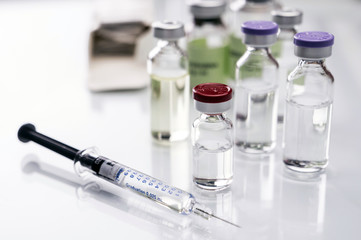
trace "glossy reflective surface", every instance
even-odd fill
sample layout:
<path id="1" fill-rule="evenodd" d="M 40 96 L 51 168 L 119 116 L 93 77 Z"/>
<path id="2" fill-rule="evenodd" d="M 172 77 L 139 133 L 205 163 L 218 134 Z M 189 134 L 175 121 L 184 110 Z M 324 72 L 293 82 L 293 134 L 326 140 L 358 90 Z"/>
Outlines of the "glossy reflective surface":
<path id="1" fill-rule="evenodd" d="M 87 50 L 84 46 L 88 35 L 89 16 L 83 13 L 87 3 L 79 3 L 71 12 L 62 3 L 56 10 L 48 11 L 52 6 L 42 5 L 31 15 L 27 7 L 18 6 L 15 14 L 0 14 L 0 27 L 4 33 L 0 41 L 0 107 L 1 111 L 0 146 L 2 157 L 0 172 L 1 191 L 0 196 L 1 227 L 0 239 L 108 239 L 112 238 L 149 239 L 323 239 L 331 240 L 346 239 L 361 239 L 361 157 L 360 140 L 361 130 L 359 60 L 361 34 L 357 25 L 347 24 L 352 19 L 359 19 L 360 2 L 335 3 L 328 5 L 330 13 L 325 15 L 329 22 L 320 22 L 318 13 L 322 4 L 304 7 L 305 23 L 301 29 L 321 29 L 335 34 L 336 40 L 333 56 L 327 60 L 327 65 L 335 76 L 335 99 L 331 133 L 329 165 L 325 173 L 318 175 L 301 175 L 290 172 L 284 168 L 279 144 L 274 153 L 258 157 L 235 153 L 234 181 L 231 189 L 219 192 L 207 193 L 195 188 L 192 182 L 191 147 L 189 142 L 181 142 L 165 147 L 151 142 L 149 118 L 149 90 L 114 92 L 91 94 L 86 87 L 86 64 Z M 196 216 L 188 218 L 170 211 L 149 201 L 88 176 L 82 179 L 74 173 L 72 162 L 33 143 L 23 144 L 17 140 L 16 133 L 20 125 L 26 122 L 33 122 L 38 130 L 80 149 L 95 145 L 101 150 L 101 154 L 193 193 L 200 201 L 213 209 L 216 215 L 241 225 L 241 230 L 214 219 L 207 221 Z M 347 19 L 336 18 L 334 13 L 348 15 Z M 21 15 L 28 21 L 18 20 Z M 23 38 L 25 33 L 32 37 Z M 67 19 L 62 18 L 67 11 Z"/>

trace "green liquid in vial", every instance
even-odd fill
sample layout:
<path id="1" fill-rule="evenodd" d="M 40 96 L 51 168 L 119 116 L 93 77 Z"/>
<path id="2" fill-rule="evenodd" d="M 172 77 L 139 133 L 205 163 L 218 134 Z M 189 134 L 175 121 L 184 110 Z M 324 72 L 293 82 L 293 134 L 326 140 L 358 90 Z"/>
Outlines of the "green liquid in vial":
<path id="1" fill-rule="evenodd" d="M 278 40 L 277 42 L 270 47 L 270 50 L 273 57 L 277 59 L 281 57 L 282 55 L 282 45 L 283 45 L 281 40 Z"/>
<path id="2" fill-rule="evenodd" d="M 189 42 L 188 46 L 189 68 L 191 85 L 191 89 L 195 86 L 201 83 L 215 82 L 227 84 L 228 75 L 229 48 L 227 44 L 220 47 L 208 47 L 206 38 L 202 39 L 197 39 Z"/>
<path id="3" fill-rule="evenodd" d="M 243 43 L 241 38 L 238 37 L 233 34 L 230 35 L 229 55 L 229 77 L 234 80 L 235 78 L 235 76 L 236 64 L 239 59 L 246 51 L 246 47 Z"/>

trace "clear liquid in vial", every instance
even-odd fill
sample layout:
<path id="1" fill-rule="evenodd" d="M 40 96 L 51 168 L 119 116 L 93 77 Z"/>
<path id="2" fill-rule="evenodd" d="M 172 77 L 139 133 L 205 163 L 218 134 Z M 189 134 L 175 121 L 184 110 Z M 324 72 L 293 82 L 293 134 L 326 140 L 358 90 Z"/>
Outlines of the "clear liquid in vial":
<path id="1" fill-rule="evenodd" d="M 230 144 L 229 146 L 224 146 L 221 148 L 213 150 L 207 149 L 203 146 L 196 144 L 193 148 L 193 159 L 194 163 L 193 165 L 194 169 L 193 180 L 196 185 L 201 188 L 211 190 L 218 190 L 223 189 L 227 187 L 232 183 L 233 177 L 233 148 Z"/>
<path id="2" fill-rule="evenodd" d="M 187 138 L 189 134 L 189 74 L 182 75 L 184 76 L 169 78 L 163 78 L 155 75 L 151 75 L 151 132 L 153 138 L 161 142 L 170 142 L 183 140 Z"/>
<path id="3" fill-rule="evenodd" d="M 294 98 L 293 101 L 287 101 L 286 106 L 286 113 L 284 137 L 284 161 L 287 167 L 293 170 L 303 172 L 314 172 L 322 170 L 327 166 L 328 160 L 329 142 L 332 106 L 332 102 L 328 101 L 319 101 L 321 100 L 311 96 L 300 96 Z M 318 104 L 311 104 L 318 102 Z"/>
<path id="4" fill-rule="evenodd" d="M 238 87 L 236 94 L 236 104 L 237 108 L 235 113 L 236 117 L 236 132 L 235 141 L 236 145 L 241 151 L 249 153 L 264 153 L 272 151 L 276 144 L 277 116 L 277 88 L 275 87 L 263 90 L 259 90 L 255 91 L 245 87 Z"/>

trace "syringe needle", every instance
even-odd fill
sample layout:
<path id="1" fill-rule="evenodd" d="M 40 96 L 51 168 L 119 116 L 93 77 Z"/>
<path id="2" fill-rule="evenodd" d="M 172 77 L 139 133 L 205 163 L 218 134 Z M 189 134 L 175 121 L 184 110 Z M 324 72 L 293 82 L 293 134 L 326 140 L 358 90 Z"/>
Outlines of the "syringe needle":
<path id="1" fill-rule="evenodd" d="M 211 210 L 205 206 L 196 202 L 193 208 L 193 212 L 198 215 L 206 219 L 211 219 L 209 218 L 213 217 L 227 223 L 239 228 L 241 228 L 242 227 L 234 223 L 228 221 L 217 216 L 213 214 Z"/>
<path id="2" fill-rule="evenodd" d="M 234 223 L 221 218 L 212 214 L 211 216 L 222 221 L 232 225 L 236 227 L 240 228 L 242 227 Z"/>
<path id="3" fill-rule="evenodd" d="M 221 218 L 212 214 L 211 215 L 211 216 L 222 221 L 232 225 L 236 227 L 240 228 L 242 227 L 236 224 Z"/>

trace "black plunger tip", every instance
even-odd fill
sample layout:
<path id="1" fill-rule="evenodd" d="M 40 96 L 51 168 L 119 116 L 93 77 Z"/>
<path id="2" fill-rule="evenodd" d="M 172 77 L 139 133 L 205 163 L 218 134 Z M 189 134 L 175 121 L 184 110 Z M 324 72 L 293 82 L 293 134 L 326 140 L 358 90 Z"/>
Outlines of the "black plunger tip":
<path id="1" fill-rule="evenodd" d="M 21 126 L 18 132 L 18 136 L 19 140 L 25 143 L 31 141 L 33 141 L 38 144 L 42 146 L 60 154 L 72 160 L 76 157 L 76 155 L 79 150 L 65 144 L 49 137 L 40 133 L 35 130 L 35 126 L 29 123 Z"/>
<path id="2" fill-rule="evenodd" d="M 29 137 L 28 139 L 29 133 L 30 132 L 35 132 L 36 130 L 35 126 L 32 124 L 28 123 L 23 125 L 19 128 L 17 136 L 20 141 L 25 143 L 30 141 Z"/>

